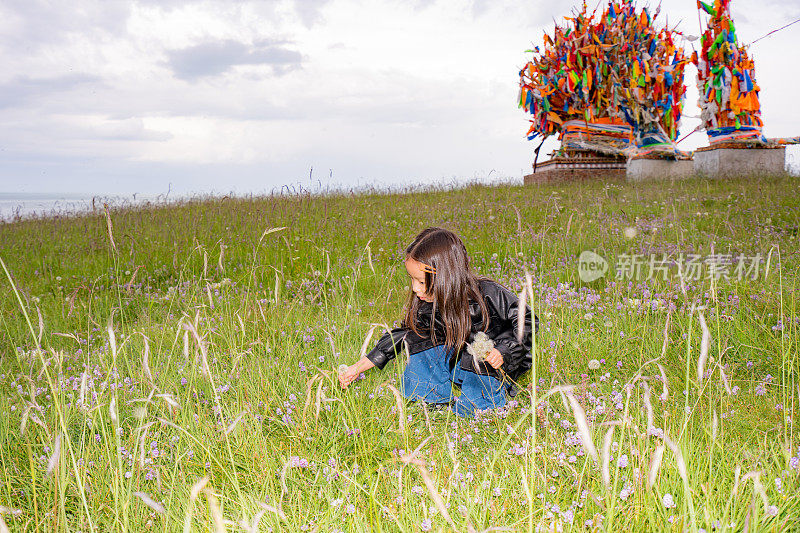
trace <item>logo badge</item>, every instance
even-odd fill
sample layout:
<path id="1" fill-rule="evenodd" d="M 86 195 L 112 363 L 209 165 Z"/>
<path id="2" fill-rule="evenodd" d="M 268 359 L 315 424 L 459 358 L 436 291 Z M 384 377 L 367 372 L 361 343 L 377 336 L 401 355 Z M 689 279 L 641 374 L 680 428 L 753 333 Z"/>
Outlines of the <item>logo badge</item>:
<path id="1" fill-rule="evenodd" d="M 591 251 L 585 250 L 580 254 L 578 262 L 578 269 L 579 277 L 585 284 L 596 280 L 604 276 L 608 270 L 608 262 L 601 256 Z"/>

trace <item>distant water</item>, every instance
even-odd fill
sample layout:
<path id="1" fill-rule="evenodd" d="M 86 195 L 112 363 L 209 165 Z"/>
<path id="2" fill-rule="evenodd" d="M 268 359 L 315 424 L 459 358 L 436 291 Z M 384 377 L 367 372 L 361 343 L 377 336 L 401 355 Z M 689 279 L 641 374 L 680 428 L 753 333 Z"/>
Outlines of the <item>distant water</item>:
<path id="1" fill-rule="evenodd" d="M 91 195 L 55 193 L 0 193 L 0 221 L 9 221 L 20 218 L 63 215 L 91 212 L 94 203 L 95 208 L 102 210 L 104 202 L 116 206 L 122 205 L 131 206 L 156 199 L 152 197 L 138 195 L 134 198 L 133 196 Z"/>

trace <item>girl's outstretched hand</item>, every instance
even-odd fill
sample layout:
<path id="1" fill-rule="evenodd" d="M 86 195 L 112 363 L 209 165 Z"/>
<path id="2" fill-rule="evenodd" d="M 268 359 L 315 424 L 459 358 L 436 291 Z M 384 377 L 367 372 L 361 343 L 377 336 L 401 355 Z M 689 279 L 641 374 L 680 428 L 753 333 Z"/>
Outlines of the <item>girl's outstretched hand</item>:
<path id="1" fill-rule="evenodd" d="M 503 357 L 501 353 L 495 348 L 493 348 L 486 357 L 485 361 L 493 367 L 493 368 L 498 369 L 502 366 L 503 362 Z"/>
<path id="2" fill-rule="evenodd" d="M 361 373 L 375 366 L 370 360 L 365 357 L 363 357 L 354 364 L 348 367 L 342 368 L 338 375 L 339 382 L 342 388 L 346 388 L 355 380 L 356 380 Z"/>
<path id="3" fill-rule="evenodd" d="M 358 368 L 359 365 L 355 364 L 348 367 L 337 375 L 342 388 L 347 388 L 360 374 L 361 372 Z"/>

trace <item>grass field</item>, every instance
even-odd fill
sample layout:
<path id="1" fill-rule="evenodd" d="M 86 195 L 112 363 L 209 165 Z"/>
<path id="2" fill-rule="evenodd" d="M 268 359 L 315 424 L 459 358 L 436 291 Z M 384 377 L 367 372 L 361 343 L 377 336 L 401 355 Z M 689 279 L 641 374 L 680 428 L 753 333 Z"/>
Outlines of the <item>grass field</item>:
<path id="1" fill-rule="evenodd" d="M 384 194 L 202 199 L 0 224 L 0 430 L 0 531 L 365 531 L 622 531 L 785 531 L 800 522 L 800 441 L 793 423 L 798 407 L 798 241 L 800 180 L 788 176 L 747 180 L 469 187 Z M 527 295 L 542 324 L 533 344 L 534 370 L 522 380 L 522 390 L 504 409 L 465 419 L 400 401 L 396 394 L 404 364 L 401 356 L 383 371 L 371 370 L 344 392 L 338 385 L 336 367 L 355 361 L 385 328 L 400 320 L 408 284 L 402 253 L 417 231 L 434 224 L 453 229 L 465 239 L 475 270 Z M 578 276 L 579 255 L 589 249 L 609 261 L 606 276 L 584 284 Z"/>

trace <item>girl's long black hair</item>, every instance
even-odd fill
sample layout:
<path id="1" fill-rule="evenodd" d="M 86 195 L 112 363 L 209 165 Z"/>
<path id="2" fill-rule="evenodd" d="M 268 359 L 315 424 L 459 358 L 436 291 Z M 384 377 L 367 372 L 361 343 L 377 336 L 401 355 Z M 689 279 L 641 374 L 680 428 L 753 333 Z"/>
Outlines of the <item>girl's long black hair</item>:
<path id="1" fill-rule="evenodd" d="M 425 288 L 433 297 L 433 305 L 430 336 L 436 341 L 434 327 L 438 313 L 445 328 L 445 345 L 458 351 L 463 347 L 469 337 L 472 324 L 468 300 L 473 299 L 479 304 L 484 323 L 484 327 L 488 326 L 489 314 L 484 300 L 480 292 L 478 278 L 471 269 L 465 245 L 459 237 L 451 231 L 435 227 L 426 229 L 419 233 L 406 250 L 406 259 L 411 258 L 433 268 L 435 273 L 425 271 Z M 415 318 L 421 301 L 412 291 L 409 296 L 403 326 L 411 329 L 418 335 L 424 335 L 418 330 Z"/>

